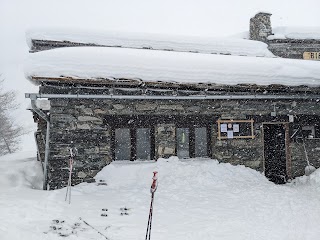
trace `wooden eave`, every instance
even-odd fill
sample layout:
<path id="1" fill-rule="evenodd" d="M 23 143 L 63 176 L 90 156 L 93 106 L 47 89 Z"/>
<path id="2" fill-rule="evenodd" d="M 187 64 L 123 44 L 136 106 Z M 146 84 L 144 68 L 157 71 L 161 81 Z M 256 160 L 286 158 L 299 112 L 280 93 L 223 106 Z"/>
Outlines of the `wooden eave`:
<path id="1" fill-rule="evenodd" d="M 180 90 L 203 91 L 246 92 L 258 92 L 262 93 L 266 92 L 271 93 L 286 93 L 290 94 L 299 93 L 307 93 L 320 94 L 320 86 L 314 87 L 310 87 L 305 85 L 297 86 L 288 86 L 277 84 L 266 85 L 248 84 L 226 85 L 217 84 L 211 83 L 179 83 L 175 82 L 153 81 L 144 81 L 140 79 L 112 78 L 99 78 L 89 79 L 83 78 L 63 77 L 65 76 L 57 77 L 45 77 L 33 76 L 29 78 L 34 82 L 40 85 L 43 85 L 47 83 L 56 85 L 65 86 L 69 86 L 73 87 L 80 85 L 90 87 L 98 87 L 111 88 L 115 87 L 136 88 L 146 89 L 149 88 L 157 89 Z"/>

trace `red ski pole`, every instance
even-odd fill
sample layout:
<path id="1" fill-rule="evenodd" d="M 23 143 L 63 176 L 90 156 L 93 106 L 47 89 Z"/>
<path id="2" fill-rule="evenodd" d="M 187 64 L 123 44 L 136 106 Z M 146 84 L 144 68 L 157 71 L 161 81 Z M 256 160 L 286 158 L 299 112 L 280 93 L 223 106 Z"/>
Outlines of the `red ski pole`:
<path id="1" fill-rule="evenodd" d="M 151 238 L 151 232 L 152 222 L 153 208 L 154 194 L 157 188 L 157 178 L 158 180 L 157 173 L 159 173 L 155 171 L 154 173 L 153 171 L 153 181 L 150 189 L 151 195 L 151 201 L 149 213 L 148 224 L 146 234 L 145 240 L 150 240 Z"/>

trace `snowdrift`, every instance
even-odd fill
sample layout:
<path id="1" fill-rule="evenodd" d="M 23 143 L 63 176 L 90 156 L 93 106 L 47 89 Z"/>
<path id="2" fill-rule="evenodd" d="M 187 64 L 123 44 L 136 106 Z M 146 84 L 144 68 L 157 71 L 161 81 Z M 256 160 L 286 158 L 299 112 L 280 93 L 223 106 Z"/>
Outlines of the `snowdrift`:
<path id="1" fill-rule="evenodd" d="M 12 185 L 7 182 L 0 198 L 0 234 L 2 240 L 23 239 L 41 240 L 46 239 L 56 240 L 61 239 L 104 239 L 96 231 L 84 223 L 83 219 L 112 240 L 139 239 L 145 237 L 150 201 L 150 186 L 152 181 L 153 171 L 159 171 L 159 184 L 155 196 L 152 232 L 152 238 L 156 240 L 174 239 L 179 240 L 209 240 L 213 239 L 226 240 L 270 240 L 319 240 L 320 234 L 318 224 L 320 220 L 320 187 L 320 170 L 316 171 L 308 177 L 302 177 L 289 184 L 277 185 L 267 180 L 261 173 L 242 166 L 233 166 L 229 164 L 219 164 L 217 160 L 205 159 L 196 159 L 180 160 L 174 156 L 168 159 L 160 159 L 156 162 L 150 161 L 116 161 L 105 167 L 96 177 L 97 183 L 83 183 L 72 188 L 72 200 L 70 206 L 65 200 L 66 189 L 44 191 L 32 190 L 29 183 Z M 0 162 L 18 176 L 25 175 L 22 179 L 30 179 L 35 174 L 26 169 L 34 169 L 36 159 L 5 157 L 0 158 Z M 101 179 L 107 184 L 98 185 Z M 125 207 L 127 215 L 121 214 Z M 1 184 L 6 179 L 2 175 Z M 105 218 L 100 215 L 106 213 Z"/>
<path id="2" fill-rule="evenodd" d="M 17 153 L 5 155 L 0 157 L 0 170 L 1 172 L 0 177 L 0 181 L 1 185 L 0 188 L 11 188 L 18 187 L 25 188 L 42 189 L 42 171 L 40 163 L 36 161 L 35 152 L 31 151 L 29 152 Z"/>

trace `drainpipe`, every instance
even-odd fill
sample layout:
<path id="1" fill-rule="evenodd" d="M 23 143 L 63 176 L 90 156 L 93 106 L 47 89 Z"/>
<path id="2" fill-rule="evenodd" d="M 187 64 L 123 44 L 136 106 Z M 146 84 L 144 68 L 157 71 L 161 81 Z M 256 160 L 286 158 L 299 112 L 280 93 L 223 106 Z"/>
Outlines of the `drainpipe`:
<path id="1" fill-rule="evenodd" d="M 50 120 L 48 116 L 42 111 L 37 107 L 35 102 L 37 98 L 36 96 L 32 96 L 30 97 L 31 101 L 31 106 L 34 111 L 35 112 L 42 118 L 47 122 L 46 136 L 45 147 L 45 156 L 44 167 L 43 186 L 43 190 L 47 190 L 47 174 L 49 151 L 50 151 L 49 146 L 50 128 Z"/>

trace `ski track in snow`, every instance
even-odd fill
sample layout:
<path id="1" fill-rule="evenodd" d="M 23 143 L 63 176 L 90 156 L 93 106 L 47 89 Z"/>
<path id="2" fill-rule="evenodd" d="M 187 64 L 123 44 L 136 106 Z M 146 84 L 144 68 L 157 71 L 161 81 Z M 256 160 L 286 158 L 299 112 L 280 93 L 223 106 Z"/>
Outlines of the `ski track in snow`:
<path id="1" fill-rule="evenodd" d="M 175 157 L 167 159 L 160 159 L 156 162 L 114 162 L 102 170 L 96 177 L 97 182 L 104 180 L 108 185 L 101 185 L 84 183 L 72 188 L 72 197 L 70 206 L 65 200 L 66 188 L 53 191 L 44 191 L 31 188 L 40 186 L 41 170 L 34 158 L 18 155 L 14 157 L 6 156 L 0 158 L 0 168 L 2 172 L 0 193 L 0 240 L 33 239 L 105 239 L 101 235 L 81 221 L 80 217 L 111 240 L 133 240 L 145 238 L 151 194 L 150 189 L 152 174 L 155 170 L 159 172 L 159 183 L 155 198 L 151 239 L 164 240 L 170 239 L 181 240 L 204 240 L 209 239 L 236 240 L 318 240 L 320 236 L 319 224 L 320 220 L 320 170 L 308 177 L 301 177 L 286 185 L 276 185 L 270 182 L 260 173 L 243 166 L 232 166 L 228 164 L 219 164 L 216 160 L 200 159 L 180 160 Z M 10 170 L 12 178 L 20 180 L 13 185 L 8 180 L 6 175 Z M 121 208 L 128 207 L 128 215 L 121 215 Z M 102 208 L 107 208 L 107 217 L 101 217 Z M 53 225 L 55 219 L 65 222 Z M 62 228 L 54 231 L 53 226 Z M 63 238 L 59 233 L 68 235 Z"/>

